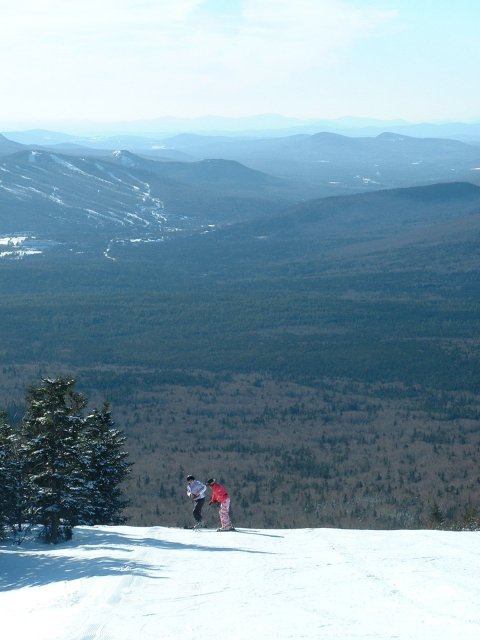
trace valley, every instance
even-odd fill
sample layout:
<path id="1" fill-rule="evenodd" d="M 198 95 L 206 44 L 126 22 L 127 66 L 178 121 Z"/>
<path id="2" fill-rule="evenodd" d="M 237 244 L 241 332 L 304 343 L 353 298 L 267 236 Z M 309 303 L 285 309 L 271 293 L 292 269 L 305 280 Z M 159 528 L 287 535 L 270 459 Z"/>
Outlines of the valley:
<path id="1" fill-rule="evenodd" d="M 182 138 L 175 151 L 191 155 L 191 161 L 155 160 L 139 150 L 93 152 L 12 147 L 0 139 L 0 286 L 0 401 L 13 421 L 19 422 L 26 388 L 45 376 L 74 375 L 79 388 L 97 405 L 107 398 L 118 427 L 125 430 L 134 467 L 128 486 L 130 525 L 180 525 L 191 518 L 183 484 L 186 473 L 218 477 L 232 489 L 234 518 L 245 527 L 299 527 L 412 528 L 430 526 L 457 527 L 475 515 L 480 495 L 480 418 L 478 401 L 480 364 L 479 251 L 480 223 L 479 148 L 456 141 L 407 140 L 388 135 L 352 141 L 341 136 L 302 136 L 286 140 L 241 142 Z M 356 174 L 368 178 L 380 161 L 382 180 L 355 181 Z M 335 148 L 337 166 L 315 160 L 330 159 Z"/>

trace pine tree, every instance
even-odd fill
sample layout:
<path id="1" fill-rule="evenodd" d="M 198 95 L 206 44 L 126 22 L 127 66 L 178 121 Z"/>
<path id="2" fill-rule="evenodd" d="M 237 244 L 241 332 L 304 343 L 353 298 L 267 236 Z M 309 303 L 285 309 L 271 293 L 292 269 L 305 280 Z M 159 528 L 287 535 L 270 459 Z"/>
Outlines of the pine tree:
<path id="1" fill-rule="evenodd" d="M 62 539 L 70 539 L 75 526 L 81 524 L 119 524 L 125 521 L 121 513 L 128 502 L 122 498 L 121 484 L 128 474 L 130 467 L 124 447 L 126 438 L 115 428 L 108 404 L 84 417 L 83 412 L 87 404 L 85 396 L 74 391 L 75 380 L 68 377 L 45 379 L 39 388 L 29 388 L 27 395 L 27 409 L 20 430 L 15 430 L 9 425 L 5 414 L 0 414 L 0 534 L 7 528 L 20 528 L 23 522 L 42 525 L 44 540 L 55 543 Z"/>
<path id="2" fill-rule="evenodd" d="M 43 525 L 43 535 L 46 541 L 56 543 L 61 539 L 70 539 L 73 527 L 78 524 L 85 509 L 85 497 L 86 493 L 82 433 L 84 420 L 81 413 L 86 405 L 86 398 L 72 389 L 76 381 L 72 378 L 62 377 L 54 379 L 44 379 L 42 387 L 29 389 L 27 396 L 27 411 L 22 424 L 22 451 L 28 475 L 28 497 L 30 522 Z"/>
<path id="3" fill-rule="evenodd" d="M 14 431 L 8 422 L 6 413 L 2 412 L 0 414 L 0 535 L 4 532 L 7 527 L 15 526 L 16 518 L 17 495 L 16 491 L 17 487 L 18 467 L 15 453 L 16 443 Z"/>
<path id="4" fill-rule="evenodd" d="M 126 521 L 120 514 L 128 503 L 122 496 L 121 484 L 127 476 L 131 465 L 127 460 L 128 454 L 124 451 L 125 437 L 114 426 L 109 406 L 105 404 L 100 412 L 96 410 L 86 418 L 84 438 L 86 443 L 85 452 L 85 461 L 88 472 L 88 485 L 91 498 L 85 524 L 120 524 Z"/>
<path id="5" fill-rule="evenodd" d="M 11 529 L 20 528 L 24 519 L 24 488 L 22 466 L 19 451 L 19 436 L 12 426 L 8 423 L 6 413 L 0 411 L 0 534 L 7 528 Z"/>

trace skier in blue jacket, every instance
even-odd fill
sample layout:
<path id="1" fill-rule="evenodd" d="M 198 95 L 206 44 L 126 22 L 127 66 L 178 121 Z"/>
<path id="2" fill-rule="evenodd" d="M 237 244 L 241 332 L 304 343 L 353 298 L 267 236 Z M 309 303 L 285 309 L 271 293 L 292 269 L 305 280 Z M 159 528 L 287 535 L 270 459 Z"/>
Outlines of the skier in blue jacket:
<path id="1" fill-rule="evenodd" d="M 193 516 L 196 522 L 193 528 L 197 528 L 205 526 L 202 517 L 202 510 L 205 500 L 206 489 L 207 489 L 206 485 L 196 479 L 192 474 L 187 477 L 187 496 L 193 500 L 194 502 Z"/>

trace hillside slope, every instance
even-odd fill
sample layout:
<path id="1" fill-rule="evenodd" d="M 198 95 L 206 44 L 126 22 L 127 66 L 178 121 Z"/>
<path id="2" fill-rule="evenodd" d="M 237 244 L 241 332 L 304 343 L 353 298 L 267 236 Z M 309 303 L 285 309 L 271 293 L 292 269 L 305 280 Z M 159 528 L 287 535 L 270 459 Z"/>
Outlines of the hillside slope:
<path id="1" fill-rule="evenodd" d="M 386 532 L 328 530 L 240 530 L 236 533 L 196 532 L 158 527 L 144 528 L 116 527 L 78 527 L 72 542 L 54 547 L 39 546 L 1 547 L 0 603 L 4 627 L 17 630 L 17 635 L 44 640 L 130 640 L 140 633 L 143 640 L 192 640 L 199 637 L 225 637 L 235 640 L 321 638 L 325 640 L 379 639 L 416 640 L 477 640 L 480 629 L 478 566 L 480 533 L 450 533 L 434 531 Z"/>

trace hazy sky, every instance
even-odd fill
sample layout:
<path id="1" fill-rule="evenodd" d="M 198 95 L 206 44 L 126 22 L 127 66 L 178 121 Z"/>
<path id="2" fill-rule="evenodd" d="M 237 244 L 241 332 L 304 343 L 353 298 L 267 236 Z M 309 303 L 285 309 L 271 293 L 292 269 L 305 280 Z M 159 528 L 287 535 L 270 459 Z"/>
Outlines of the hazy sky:
<path id="1" fill-rule="evenodd" d="M 274 113 L 303 118 L 332 118 L 354 116 L 415 121 L 480 120 L 480 0 L 37 0 L 0 0 L 0 61 L 1 71 L 0 130 L 23 125 L 41 125 L 70 120 L 111 121 L 146 119 L 164 116 L 191 117 L 213 114 L 231 116 Z"/>

